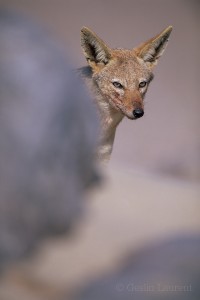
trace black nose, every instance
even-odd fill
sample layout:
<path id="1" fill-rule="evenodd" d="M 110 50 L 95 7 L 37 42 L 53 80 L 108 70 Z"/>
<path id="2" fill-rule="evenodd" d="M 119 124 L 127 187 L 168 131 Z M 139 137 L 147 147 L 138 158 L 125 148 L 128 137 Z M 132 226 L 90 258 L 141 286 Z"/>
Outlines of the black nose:
<path id="1" fill-rule="evenodd" d="M 134 110 L 133 111 L 133 115 L 135 118 L 139 118 L 143 116 L 144 114 L 144 113 L 143 109 L 139 108 L 138 108 Z"/>

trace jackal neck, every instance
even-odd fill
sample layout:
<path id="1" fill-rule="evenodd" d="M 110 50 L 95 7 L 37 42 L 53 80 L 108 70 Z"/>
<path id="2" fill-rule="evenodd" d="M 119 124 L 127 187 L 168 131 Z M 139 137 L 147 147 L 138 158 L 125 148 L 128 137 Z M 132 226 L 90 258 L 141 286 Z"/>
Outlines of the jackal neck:
<path id="1" fill-rule="evenodd" d="M 95 81 L 92 76 L 92 72 L 90 67 L 83 67 L 78 70 L 79 74 L 83 79 L 88 87 L 91 94 L 91 98 L 93 99 L 99 113 L 100 123 L 100 127 L 99 146 L 97 150 L 97 155 L 100 161 L 104 163 L 108 163 L 112 151 L 116 130 L 117 126 L 122 120 L 124 116 L 121 112 L 112 107 L 108 100 L 102 94 L 100 89 Z"/>

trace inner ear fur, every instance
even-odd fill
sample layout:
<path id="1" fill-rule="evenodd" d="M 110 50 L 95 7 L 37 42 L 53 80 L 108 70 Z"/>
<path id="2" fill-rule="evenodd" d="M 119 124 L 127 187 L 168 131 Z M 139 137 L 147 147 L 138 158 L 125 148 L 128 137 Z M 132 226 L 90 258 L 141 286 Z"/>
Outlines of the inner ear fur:
<path id="1" fill-rule="evenodd" d="M 108 63 L 111 58 L 111 51 L 107 45 L 93 32 L 88 28 L 84 26 L 81 30 L 81 45 L 85 56 L 87 60 L 90 65 L 95 64 L 103 63 L 105 65 Z"/>
<path id="2" fill-rule="evenodd" d="M 170 26 L 165 29 L 159 34 L 142 44 L 138 47 L 134 49 L 138 57 L 142 58 L 145 62 L 149 62 L 153 66 L 157 64 L 159 58 L 161 57 L 165 50 L 169 40 L 169 36 L 170 36 L 172 30 L 172 26 Z"/>

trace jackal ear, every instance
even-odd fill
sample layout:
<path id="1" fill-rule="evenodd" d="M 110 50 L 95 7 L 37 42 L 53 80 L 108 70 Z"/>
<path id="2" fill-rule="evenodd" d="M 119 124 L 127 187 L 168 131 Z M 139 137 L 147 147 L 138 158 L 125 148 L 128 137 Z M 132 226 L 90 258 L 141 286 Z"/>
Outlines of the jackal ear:
<path id="1" fill-rule="evenodd" d="M 161 57 L 165 50 L 169 40 L 169 36 L 170 36 L 172 30 L 172 26 L 169 26 L 159 34 L 154 37 L 146 42 L 142 44 L 138 47 L 134 49 L 138 57 L 142 58 L 145 62 L 147 62 L 151 63 L 151 66 L 155 66 L 157 63 L 159 58 Z"/>
<path id="2" fill-rule="evenodd" d="M 95 64 L 102 63 L 105 65 L 108 63 L 111 57 L 111 50 L 107 46 L 96 34 L 86 27 L 81 28 L 81 45 L 85 56 L 89 64 L 89 65 L 93 66 Z"/>

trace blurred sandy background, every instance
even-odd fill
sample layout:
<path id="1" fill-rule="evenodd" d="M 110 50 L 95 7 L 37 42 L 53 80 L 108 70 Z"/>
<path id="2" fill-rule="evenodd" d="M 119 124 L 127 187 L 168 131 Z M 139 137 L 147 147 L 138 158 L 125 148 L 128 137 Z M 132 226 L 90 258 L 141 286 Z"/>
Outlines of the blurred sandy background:
<path id="1" fill-rule="evenodd" d="M 199 215 L 200 143 L 199 136 L 200 120 L 199 116 L 200 104 L 198 93 L 199 27 L 199 1 L 191 0 L 126 0 L 120 1 L 104 0 L 34 0 L 1 0 L 2 6 L 14 8 L 36 20 L 54 34 L 72 56 L 75 67 L 83 66 L 85 61 L 80 48 L 80 27 L 89 26 L 112 47 L 122 47 L 131 48 L 160 32 L 164 28 L 170 24 L 174 27 L 169 44 L 155 71 L 155 78 L 149 89 L 146 98 L 145 116 L 138 121 L 123 120 L 118 129 L 106 184 L 100 191 L 92 193 L 87 216 L 79 225 L 74 236 L 45 243 L 38 254 L 31 262 L 18 265 L 0 282 L 0 299 L 38 299 L 57 299 L 58 295 L 66 292 L 70 294 L 92 278 L 115 268 L 127 252 L 133 251 L 146 243 L 172 236 L 199 232 L 200 226 Z"/>
<path id="2" fill-rule="evenodd" d="M 137 1 L 131 0 L 117 1 L 107 0 L 34 0 L 0 0 L 3 6 L 15 8 L 29 15 L 41 23 L 63 43 L 73 56 L 75 66 L 79 67 L 84 65 L 85 61 L 80 48 L 80 27 L 85 26 L 90 27 L 112 47 L 124 47 L 131 48 L 153 36 L 169 25 L 173 25 L 174 30 L 171 36 L 169 45 L 167 50 L 161 59 L 155 71 L 155 79 L 151 85 L 146 97 L 145 117 L 136 121 L 124 120 L 118 129 L 111 164 L 127 165 L 131 170 L 141 168 L 146 170 L 155 171 L 183 178 L 194 180 L 200 179 L 200 145 L 199 134 L 200 120 L 199 116 L 200 106 L 198 91 L 199 33 L 199 0 L 143 0 Z"/>

